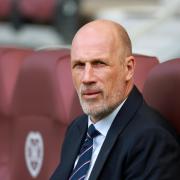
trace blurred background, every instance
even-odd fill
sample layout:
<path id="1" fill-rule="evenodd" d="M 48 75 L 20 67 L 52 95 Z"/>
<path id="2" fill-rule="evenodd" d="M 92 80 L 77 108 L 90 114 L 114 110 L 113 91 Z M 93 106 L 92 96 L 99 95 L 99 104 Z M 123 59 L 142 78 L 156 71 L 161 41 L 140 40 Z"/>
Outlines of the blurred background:
<path id="1" fill-rule="evenodd" d="M 132 40 L 134 53 L 139 53 L 149 55 L 157 56 L 161 62 L 173 58 L 180 57 L 180 48 L 179 44 L 180 38 L 180 0 L 170 0 L 172 1 L 164 0 L 0 0 L 0 45 L 11 45 L 38 48 L 53 46 L 70 45 L 72 38 L 79 27 L 91 20 L 98 18 L 110 19 L 120 23 L 126 28 Z"/>
<path id="2" fill-rule="evenodd" d="M 82 113 L 78 98 L 72 83 L 70 67 L 70 50 L 61 48 L 65 46 L 70 47 L 71 42 L 74 35 L 79 28 L 86 23 L 97 18 L 101 18 L 113 20 L 121 24 L 127 29 L 133 44 L 133 51 L 137 60 L 134 81 L 140 91 L 142 92 L 148 103 L 169 119 L 180 134 L 180 115 L 179 111 L 180 103 L 180 59 L 173 58 L 180 58 L 180 0 L 67 0 L 0 0 L 0 180 L 47 180 L 50 176 L 59 162 L 60 152 L 66 129 L 73 119 Z"/>

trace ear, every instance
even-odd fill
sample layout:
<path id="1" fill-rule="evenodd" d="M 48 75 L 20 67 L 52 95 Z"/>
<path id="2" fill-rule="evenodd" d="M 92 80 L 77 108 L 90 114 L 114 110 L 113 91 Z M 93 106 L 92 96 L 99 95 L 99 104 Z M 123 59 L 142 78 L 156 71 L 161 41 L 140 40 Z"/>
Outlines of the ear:
<path id="1" fill-rule="evenodd" d="M 134 74 L 135 66 L 135 60 L 134 56 L 128 56 L 128 58 L 127 56 L 125 60 L 126 64 L 125 62 L 126 66 L 126 71 L 127 69 L 126 73 L 127 71 L 126 77 L 126 81 L 128 81 L 132 79 Z"/>

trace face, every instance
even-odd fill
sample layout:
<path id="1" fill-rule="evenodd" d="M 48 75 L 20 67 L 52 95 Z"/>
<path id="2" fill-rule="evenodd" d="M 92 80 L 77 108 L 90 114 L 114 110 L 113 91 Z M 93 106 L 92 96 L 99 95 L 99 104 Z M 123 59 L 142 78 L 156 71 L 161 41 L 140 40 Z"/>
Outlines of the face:
<path id="1" fill-rule="evenodd" d="M 115 109 L 125 98 L 127 82 L 127 75 L 128 77 L 127 69 L 125 63 L 123 59 L 121 59 L 120 53 L 114 45 L 112 41 L 104 37 L 98 37 L 94 35 L 94 36 L 90 38 L 87 35 L 86 38 L 82 40 L 76 40 L 72 46 L 71 53 L 71 64 L 72 74 L 74 85 L 77 91 L 83 111 L 87 114 L 91 116 L 91 120 L 95 122 L 99 120 L 107 115 Z"/>

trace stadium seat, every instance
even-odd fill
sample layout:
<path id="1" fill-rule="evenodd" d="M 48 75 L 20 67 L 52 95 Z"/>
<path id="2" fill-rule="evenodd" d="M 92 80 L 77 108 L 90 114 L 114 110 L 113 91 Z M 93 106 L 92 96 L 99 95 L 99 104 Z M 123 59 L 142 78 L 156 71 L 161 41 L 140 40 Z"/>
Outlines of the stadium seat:
<path id="1" fill-rule="evenodd" d="M 12 0 L 0 0 L 0 18 L 1 20 L 8 19 L 10 17 L 12 8 Z"/>
<path id="2" fill-rule="evenodd" d="M 36 22 L 47 22 L 53 19 L 54 17 L 54 13 L 56 4 L 56 0 L 18 0 L 17 4 L 19 12 L 23 18 L 26 18 Z"/>
<path id="3" fill-rule="evenodd" d="M 13 139 L 12 164 L 13 162 L 12 174 L 13 180 L 26 179 L 30 180 L 35 178 L 41 180 L 47 180 L 59 162 L 60 150 L 64 137 L 65 132 L 67 127 L 74 118 L 79 115 L 82 111 L 79 104 L 78 98 L 72 85 L 70 66 L 70 54 L 68 49 L 62 49 L 60 50 L 42 50 L 35 52 L 26 58 L 21 70 L 15 89 L 13 101 Z"/>
<path id="4" fill-rule="evenodd" d="M 136 64 L 134 78 L 134 82 L 138 88 L 142 93 L 144 85 L 144 84 L 148 75 L 148 74 L 152 68 L 158 64 L 159 62 L 159 61 L 156 57 L 152 56 L 141 55 L 139 54 L 134 54 L 134 55 L 136 59 Z"/>
<path id="5" fill-rule="evenodd" d="M 155 67 L 153 69 L 150 73 L 148 77 L 144 86 L 143 94 L 145 98 L 149 105 L 150 105 L 156 109 L 170 121 L 177 131 L 180 136 L 180 59 L 174 59 L 161 63 Z"/>
<path id="6" fill-rule="evenodd" d="M 0 148 L 0 179 L 7 180 L 11 179 L 10 178 L 10 169 L 11 155 L 12 133 L 12 116 L 11 112 L 12 98 L 14 90 L 14 86 L 15 86 L 18 75 L 18 74 L 23 63 L 24 58 L 29 54 L 30 54 L 31 50 L 27 49 L 4 48 L 2 48 L 1 46 L 0 51 Z"/>

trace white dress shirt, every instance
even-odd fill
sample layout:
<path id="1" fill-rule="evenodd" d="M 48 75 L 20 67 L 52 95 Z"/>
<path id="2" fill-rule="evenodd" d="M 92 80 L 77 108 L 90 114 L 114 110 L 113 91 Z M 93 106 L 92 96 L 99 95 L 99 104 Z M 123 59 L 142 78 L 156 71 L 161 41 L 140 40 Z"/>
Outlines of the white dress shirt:
<path id="1" fill-rule="evenodd" d="M 116 116 L 123 104 L 124 104 L 125 100 L 113 111 L 113 112 L 104 118 L 95 123 L 92 122 L 90 118 L 90 116 L 88 116 L 88 127 L 92 124 L 94 124 L 95 128 L 100 132 L 100 135 L 99 135 L 93 139 L 93 150 L 92 155 L 91 162 L 86 178 L 83 180 L 88 180 L 94 165 L 101 148 L 108 132 L 112 123 Z M 75 167 L 76 163 L 77 164 L 79 157 L 77 157 L 74 167 Z"/>

